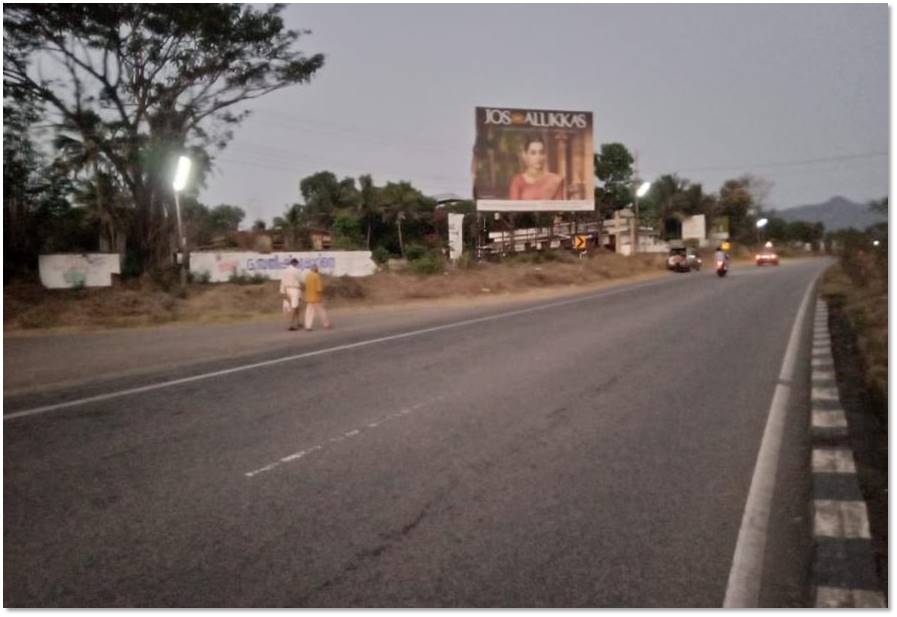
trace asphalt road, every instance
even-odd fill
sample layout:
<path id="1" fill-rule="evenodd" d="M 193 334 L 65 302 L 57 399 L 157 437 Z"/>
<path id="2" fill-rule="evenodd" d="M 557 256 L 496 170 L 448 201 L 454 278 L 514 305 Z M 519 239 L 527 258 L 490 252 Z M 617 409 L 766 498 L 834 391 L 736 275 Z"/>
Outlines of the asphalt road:
<path id="1" fill-rule="evenodd" d="M 550 299 L 515 307 L 461 308 L 386 326 L 374 337 L 370 332 L 328 333 L 293 349 L 294 359 L 25 416 L 9 416 L 38 406 L 244 365 L 247 359 L 78 387 L 48 396 L 7 397 L 4 402 L 4 602 L 7 607 L 107 606 L 514 607 L 719 607 L 722 603 L 756 458 L 785 350 L 803 293 L 828 262 L 810 260 L 771 268 L 737 267 L 723 280 L 704 270 L 550 303 Z M 803 328 L 797 374 L 782 450 L 762 583 L 761 605 L 805 606 L 809 561 L 807 439 L 810 321 Z M 276 360 L 277 353 L 254 358 L 256 362 Z"/>

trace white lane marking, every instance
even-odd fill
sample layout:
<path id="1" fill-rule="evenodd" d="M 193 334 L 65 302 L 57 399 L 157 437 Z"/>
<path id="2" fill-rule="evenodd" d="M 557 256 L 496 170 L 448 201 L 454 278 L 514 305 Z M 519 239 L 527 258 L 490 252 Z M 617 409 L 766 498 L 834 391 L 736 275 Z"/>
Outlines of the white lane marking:
<path id="1" fill-rule="evenodd" d="M 418 410 L 427 405 L 443 400 L 446 396 L 439 396 L 429 400 L 418 403 L 408 408 L 404 408 L 398 412 L 390 414 L 359 429 L 354 429 L 328 439 L 325 443 L 316 445 L 306 450 L 301 450 L 297 452 L 283 457 L 274 462 L 257 469 L 244 473 L 245 476 L 250 478 L 262 473 L 273 470 L 283 464 L 298 460 L 316 451 L 321 450 L 325 447 L 326 443 L 338 443 L 355 436 L 360 435 L 365 428 L 375 428 L 393 419 L 408 415 Z"/>
<path id="2" fill-rule="evenodd" d="M 575 298 L 522 309 L 425 328 L 388 336 L 375 338 L 269 360 L 150 385 L 133 388 L 29 409 L 4 415 L 3 421 L 36 415 L 60 409 L 67 408 L 170 387 L 259 368 L 332 353 L 374 345 L 380 343 L 492 321 L 556 308 L 664 284 L 669 284 L 673 279 L 663 279 L 599 292 Z"/>
<path id="3" fill-rule="evenodd" d="M 807 287 L 793 324 L 768 416 L 756 462 L 735 549 L 724 601 L 724 608 L 756 608 L 759 603 L 760 586 L 767 536 L 767 528 L 775 485 L 778 461 L 791 389 L 790 385 L 794 380 L 802 328 L 808 313 L 812 294 L 818 275 Z"/>
<path id="4" fill-rule="evenodd" d="M 812 469 L 814 473 L 831 473 L 856 474 L 856 468 L 852 452 L 850 449 L 817 448 L 812 451 Z"/>
<path id="5" fill-rule="evenodd" d="M 811 367 L 818 368 L 825 367 L 829 368 L 833 367 L 833 360 L 830 356 L 828 359 L 824 358 L 813 358 L 811 361 Z"/>
<path id="6" fill-rule="evenodd" d="M 834 410 L 812 410 L 812 419 L 813 427 L 818 428 L 846 428 L 847 424 L 846 417 L 843 409 L 838 409 Z"/>
<path id="7" fill-rule="evenodd" d="M 815 608 L 887 608 L 885 597 L 881 592 L 868 590 L 841 588 L 818 586 L 816 594 Z"/>
<path id="8" fill-rule="evenodd" d="M 867 514 L 866 502 L 862 501 L 814 500 L 814 534 L 819 537 L 840 538 L 871 539 Z"/>
<path id="9" fill-rule="evenodd" d="M 298 452 L 282 458 L 283 459 L 279 459 L 284 463 L 299 459 L 299 458 L 303 457 L 306 453 L 305 451 L 300 451 Z"/>
<path id="10" fill-rule="evenodd" d="M 839 401 L 838 389 L 835 387 L 811 387 L 811 400 L 816 401 Z"/>

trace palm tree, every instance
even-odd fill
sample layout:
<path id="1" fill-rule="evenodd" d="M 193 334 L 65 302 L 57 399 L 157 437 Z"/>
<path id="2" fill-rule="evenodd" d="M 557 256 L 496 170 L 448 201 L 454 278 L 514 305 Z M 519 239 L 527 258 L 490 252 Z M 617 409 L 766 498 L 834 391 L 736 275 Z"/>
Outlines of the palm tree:
<path id="1" fill-rule="evenodd" d="M 89 215 L 99 220 L 101 227 L 100 250 L 123 251 L 124 238 L 120 233 L 126 217 L 126 209 L 121 202 L 122 191 L 112 167 L 103 153 L 100 146 L 101 139 L 88 137 L 92 135 L 101 136 L 106 128 L 99 116 L 92 112 L 83 112 L 76 120 L 68 120 L 62 125 L 53 143 L 58 153 L 57 164 L 64 174 L 71 175 L 77 182 L 82 172 L 89 173 L 89 179 L 81 180 L 77 198 L 88 207 Z M 88 136 L 80 139 L 70 134 L 87 134 Z"/>
<path id="2" fill-rule="evenodd" d="M 282 232 L 287 245 L 288 250 L 296 250 L 300 248 L 299 243 L 302 232 L 306 225 L 304 209 L 302 205 L 297 203 L 287 208 L 282 217 L 275 217 L 272 224 L 273 228 Z"/>
<path id="3" fill-rule="evenodd" d="M 382 189 L 382 194 L 384 209 L 383 213 L 384 221 L 391 220 L 395 222 L 397 228 L 400 252 L 402 257 L 406 257 L 402 230 L 402 221 L 411 218 L 416 218 L 417 211 L 423 201 L 423 195 L 408 182 L 389 183 Z"/>
<path id="4" fill-rule="evenodd" d="M 681 208 L 683 195 L 688 183 L 674 174 L 672 175 L 667 174 L 662 176 L 652 184 L 649 194 L 649 201 L 658 220 L 662 238 L 666 241 L 666 221 Z"/>
<path id="5" fill-rule="evenodd" d="M 375 216 L 383 217 L 382 206 L 381 189 L 375 186 L 370 174 L 359 176 L 358 210 L 359 216 L 366 221 L 367 232 L 366 233 L 366 246 L 369 251 L 371 248 L 371 240 L 373 220 Z"/>

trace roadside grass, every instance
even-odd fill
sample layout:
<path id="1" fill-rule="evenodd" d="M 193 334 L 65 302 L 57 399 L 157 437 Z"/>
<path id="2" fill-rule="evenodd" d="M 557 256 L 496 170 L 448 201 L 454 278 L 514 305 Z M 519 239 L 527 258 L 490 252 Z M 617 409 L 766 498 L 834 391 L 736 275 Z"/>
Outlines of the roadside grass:
<path id="1" fill-rule="evenodd" d="M 111 288 L 85 288 L 69 290 L 47 290 L 37 283 L 13 283 L 4 287 L 4 331 L 59 329 L 68 330 L 138 327 L 170 323 L 224 323 L 279 315 L 281 308 L 277 281 L 238 280 L 221 284 L 191 283 L 185 294 L 169 281 L 147 280 L 122 282 Z M 421 300 L 472 299 L 539 290 L 549 294 L 554 290 L 654 274 L 664 275 L 665 255 L 638 255 L 631 258 L 604 252 L 581 258 L 569 252 L 553 252 L 549 254 L 528 254 L 511 257 L 500 263 L 467 262 L 432 274 L 421 274 L 420 269 L 408 268 L 401 272 L 382 271 L 367 277 L 325 277 L 325 298 L 331 308 L 391 305 Z"/>
<path id="2" fill-rule="evenodd" d="M 878 413 L 883 415 L 883 420 L 887 420 L 888 362 L 888 316 L 887 271 L 876 273 L 858 280 L 848 274 L 841 262 L 830 267 L 824 274 L 820 290 L 833 311 L 840 311 L 847 319 L 856 337 L 857 347 L 862 361 L 866 384 Z"/>

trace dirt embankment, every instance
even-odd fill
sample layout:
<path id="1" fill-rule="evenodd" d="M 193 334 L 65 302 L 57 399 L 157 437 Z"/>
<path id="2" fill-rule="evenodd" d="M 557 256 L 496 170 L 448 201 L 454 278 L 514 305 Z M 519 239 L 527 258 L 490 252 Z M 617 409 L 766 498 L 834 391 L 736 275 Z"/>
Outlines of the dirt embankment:
<path id="1" fill-rule="evenodd" d="M 4 287 L 4 332 L 61 329 L 65 331 L 149 326 L 171 323 L 223 323 L 269 317 L 279 314 L 281 307 L 277 281 L 249 284 L 190 284 L 185 294 L 181 292 L 174 281 L 165 286 L 149 281 L 126 281 L 114 287 L 67 290 L 47 290 L 37 283 L 15 283 Z M 570 252 L 521 254 L 498 263 L 479 263 L 467 268 L 447 268 L 444 273 L 422 276 L 409 272 L 380 272 L 367 278 L 325 277 L 325 297 L 330 308 L 381 306 L 419 301 L 479 299 L 512 293 L 539 292 L 550 294 L 552 290 L 664 274 L 666 255 L 646 254 L 630 257 L 604 252 L 580 258 Z M 742 247 L 731 254 L 736 262 L 751 263 L 754 254 L 748 247 Z M 713 268 L 713 250 L 701 251 L 705 268 Z"/>
<path id="2" fill-rule="evenodd" d="M 276 280 L 252 284 L 191 284 L 185 294 L 174 287 L 166 289 L 152 282 L 128 281 L 114 287 L 68 290 L 47 290 L 38 284 L 11 284 L 4 288 L 4 332 L 52 328 L 70 330 L 148 326 L 175 322 L 218 323 L 274 316 L 279 314 L 281 306 Z M 606 253 L 581 259 L 571 254 L 528 254 L 509 259 L 500 264 L 482 263 L 466 269 L 448 269 L 440 274 L 421 276 L 406 272 L 382 272 L 363 278 L 325 277 L 325 296 L 330 308 L 377 306 L 425 300 L 485 298 L 504 294 L 593 284 L 663 273 L 665 256 L 661 255 L 641 255 L 631 258 Z"/>

